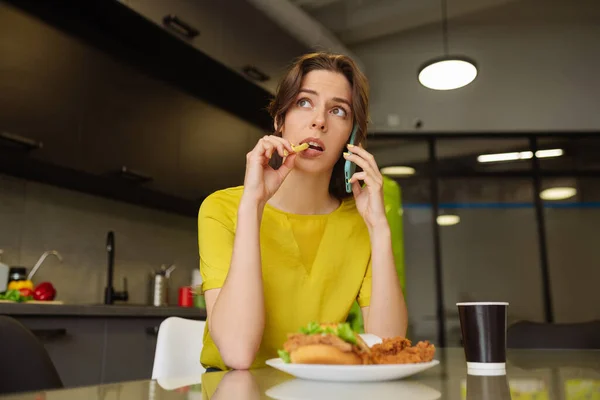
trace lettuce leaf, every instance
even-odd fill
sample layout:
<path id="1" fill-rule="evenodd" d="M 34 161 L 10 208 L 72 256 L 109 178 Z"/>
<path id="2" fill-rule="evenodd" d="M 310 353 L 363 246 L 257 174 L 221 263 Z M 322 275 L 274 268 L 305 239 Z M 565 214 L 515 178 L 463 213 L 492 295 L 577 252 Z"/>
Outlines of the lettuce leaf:
<path id="1" fill-rule="evenodd" d="M 354 332 L 351 327 L 349 323 L 339 323 L 337 329 L 337 335 L 342 339 L 345 341 L 353 344 L 357 344 L 356 337 Z"/>
<path id="2" fill-rule="evenodd" d="M 314 334 L 322 333 L 323 330 L 319 324 L 315 322 L 310 322 L 306 327 L 302 327 L 300 330 L 301 333 L 309 335 Z"/>
<path id="3" fill-rule="evenodd" d="M 278 354 L 280 358 L 285 362 L 283 363 L 291 363 L 291 360 L 290 355 L 287 351 L 283 350 L 278 350 Z"/>
<path id="4" fill-rule="evenodd" d="M 335 335 L 339 337 L 345 341 L 353 344 L 357 344 L 355 333 L 348 322 L 340 323 L 335 327 L 329 326 L 323 327 L 318 323 L 314 322 L 310 322 L 307 326 L 300 329 L 300 332 L 307 335 L 322 334 L 330 334 Z"/>

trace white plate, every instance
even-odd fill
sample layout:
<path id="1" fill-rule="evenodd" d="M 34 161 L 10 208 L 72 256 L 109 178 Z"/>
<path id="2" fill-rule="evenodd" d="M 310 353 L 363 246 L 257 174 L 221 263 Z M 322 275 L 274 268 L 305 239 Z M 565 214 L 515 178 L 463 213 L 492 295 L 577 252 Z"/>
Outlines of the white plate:
<path id="1" fill-rule="evenodd" d="M 321 381 L 344 382 L 371 382 L 395 380 L 407 377 L 433 367 L 440 362 L 436 360 L 427 363 L 405 364 L 381 365 L 353 365 L 349 366 L 341 365 L 290 364 L 286 364 L 279 357 L 265 361 L 267 365 L 292 375 L 298 378 Z M 363 333 L 359 335 L 369 347 L 382 342 L 381 338 L 372 334 Z"/>
<path id="2" fill-rule="evenodd" d="M 435 400 L 441 398 L 441 393 L 423 384 L 416 382 L 405 381 L 383 382 L 355 383 L 338 383 L 310 381 L 299 379 L 293 379 L 266 390 L 266 395 L 271 398 L 279 400 L 303 400 L 307 399 L 314 400 L 329 399 L 360 400 L 369 399 L 386 400 L 391 399 L 396 400 L 400 399 L 421 400 Z"/>
<path id="3" fill-rule="evenodd" d="M 276 358 L 265 361 L 267 365 L 299 378 L 304 379 L 323 381 L 342 382 L 371 382 L 395 380 L 407 377 L 416 374 L 439 364 L 438 360 L 424 363 L 402 364 L 374 365 L 331 365 L 301 364 L 285 363 L 280 358 Z"/>

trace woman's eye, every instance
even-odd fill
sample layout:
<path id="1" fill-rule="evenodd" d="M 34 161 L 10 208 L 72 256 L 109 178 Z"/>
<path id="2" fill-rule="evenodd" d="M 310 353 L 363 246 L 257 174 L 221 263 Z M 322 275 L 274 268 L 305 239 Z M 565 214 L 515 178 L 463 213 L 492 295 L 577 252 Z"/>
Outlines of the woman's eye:
<path id="1" fill-rule="evenodd" d="M 345 117 L 346 116 L 346 112 L 343 108 L 339 107 L 335 107 L 332 111 L 334 115 L 341 116 L 341 117 Z"/>
<path id="2" fill-rule="evenodd" d="M 310 107 L 310 102 L 306 99 L 302 99 L 297 102 L 298 106 L 303 107 Z"/>

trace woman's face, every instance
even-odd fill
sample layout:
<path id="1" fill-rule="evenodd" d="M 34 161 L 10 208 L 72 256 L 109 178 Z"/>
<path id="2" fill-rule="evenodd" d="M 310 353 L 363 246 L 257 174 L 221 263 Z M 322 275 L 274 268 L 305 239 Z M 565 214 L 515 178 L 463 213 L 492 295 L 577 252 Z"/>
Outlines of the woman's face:
<path id="1" fill-rule="evenodd" d="M 283 138 L 295 145 L 307 142 L 311 147 L 299 153 L 294 167 L 307 172 L 320 173 L 332 170 L 345 147 L 351 133 L 353 118 L 351 107 L 352 102 L 351 87 L 348 81 L 342 74 L 325 70 L 316 70 L 308 73 L 304 77 L 295 101 L 286 113 L 284 125 L 282 129 Z"/>

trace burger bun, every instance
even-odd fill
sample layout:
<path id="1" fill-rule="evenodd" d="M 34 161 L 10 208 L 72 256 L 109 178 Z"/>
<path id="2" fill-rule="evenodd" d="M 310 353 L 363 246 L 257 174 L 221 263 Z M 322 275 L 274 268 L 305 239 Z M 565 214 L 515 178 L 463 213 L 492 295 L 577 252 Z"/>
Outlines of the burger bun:
<path id="1" fill-rule="evenodd" d="M 363 363 L 360 357 L 355 352 L 344 352 L 333 346 L 324 344 L 315 344 L 300 347 L 290 353 L 291 362 L 297 364 L 316 364 L 339 365 L 360 365 Z"/>

